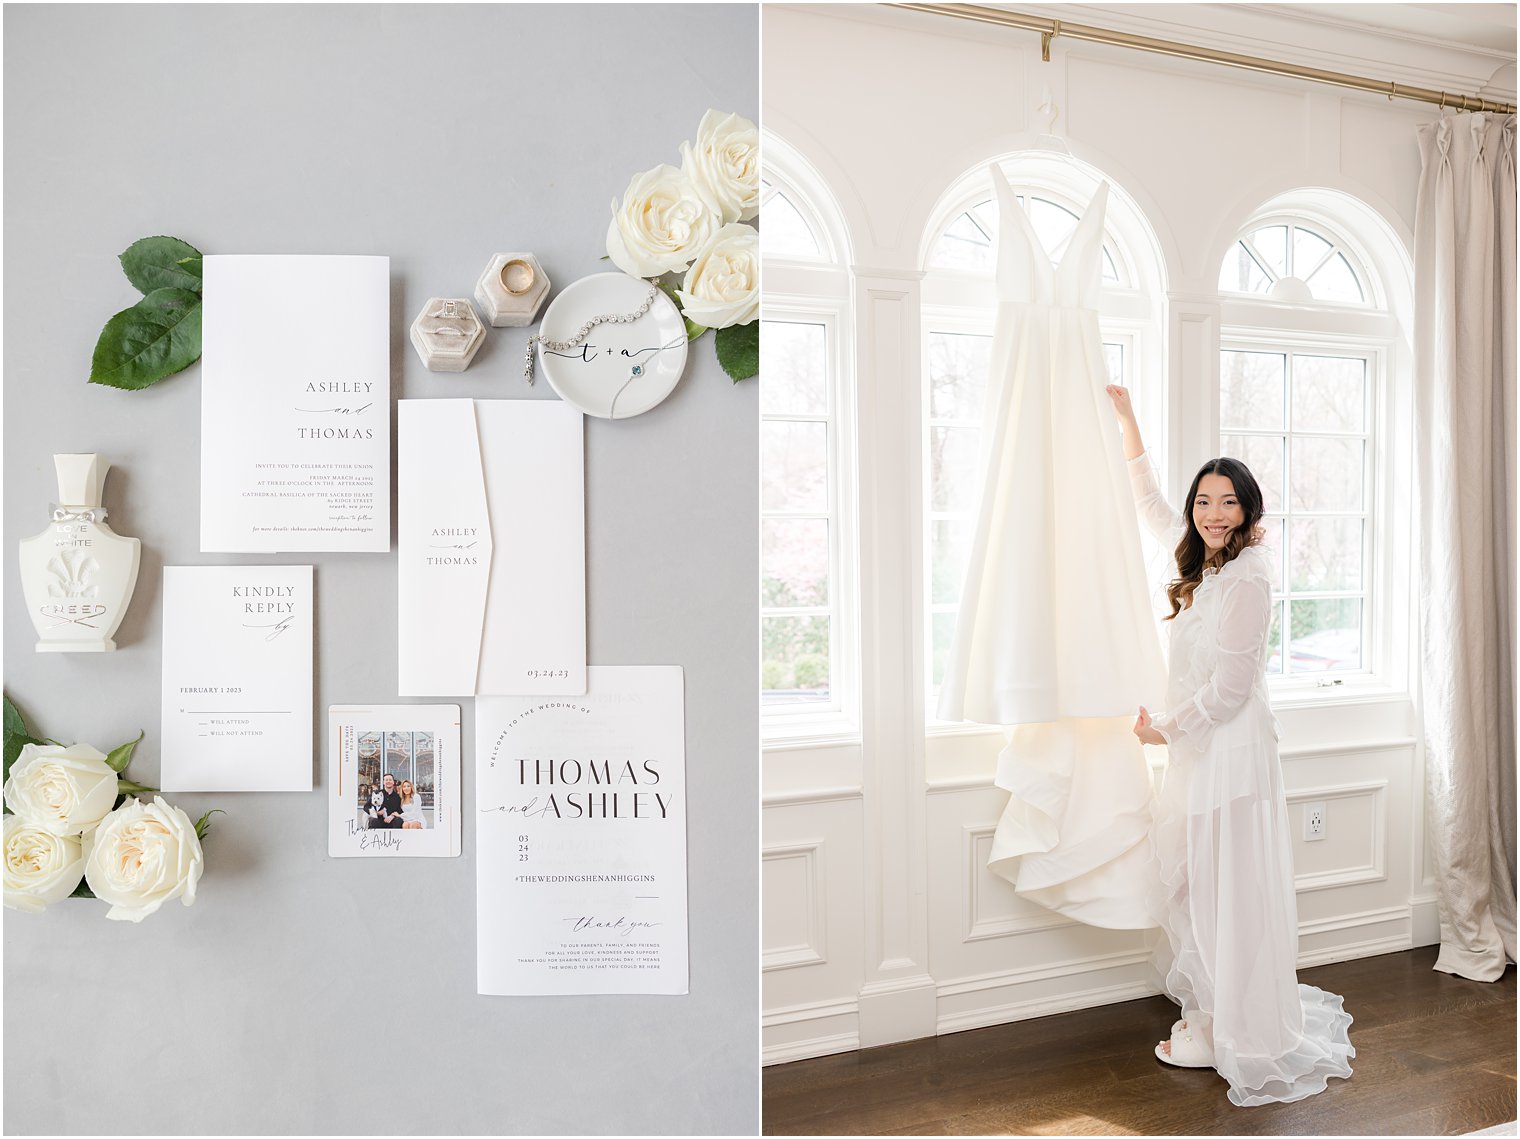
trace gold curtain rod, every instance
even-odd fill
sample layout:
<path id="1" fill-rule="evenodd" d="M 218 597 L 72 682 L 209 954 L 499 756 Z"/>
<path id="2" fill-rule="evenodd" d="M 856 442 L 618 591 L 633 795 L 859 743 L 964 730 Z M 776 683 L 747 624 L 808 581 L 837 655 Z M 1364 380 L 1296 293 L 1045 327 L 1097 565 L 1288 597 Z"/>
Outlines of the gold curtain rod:
<path id="1" fill-rule="evenodd" d="M 1048 61 L 1051 40 L 1059 36 L 1124 47 L 1334 85 L 1388 96 L 1416 100 L 1464 111 L 1478 111 L 1513 114 L 1515 105 L 1420 87 L 1404 85 L 1202 47 L 971 4 L 894 3 L 887 6 L 1037 32 L 1041 34 L 1042 58 Z"/>

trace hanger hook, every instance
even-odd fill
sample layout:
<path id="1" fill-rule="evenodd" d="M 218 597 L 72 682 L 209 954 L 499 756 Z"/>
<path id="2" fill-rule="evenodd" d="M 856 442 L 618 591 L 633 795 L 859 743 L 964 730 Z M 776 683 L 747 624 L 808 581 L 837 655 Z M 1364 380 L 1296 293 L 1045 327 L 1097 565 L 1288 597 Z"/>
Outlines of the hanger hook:
<path id="1" fill-rule="evenodd" d="M 1052 20 L 1052 30 L 1041 33 L 1041 53 L 1043 62 L 1050 62 L 1051 41 L 1060 34 L 1061 26 L 1059 20 Z"/>

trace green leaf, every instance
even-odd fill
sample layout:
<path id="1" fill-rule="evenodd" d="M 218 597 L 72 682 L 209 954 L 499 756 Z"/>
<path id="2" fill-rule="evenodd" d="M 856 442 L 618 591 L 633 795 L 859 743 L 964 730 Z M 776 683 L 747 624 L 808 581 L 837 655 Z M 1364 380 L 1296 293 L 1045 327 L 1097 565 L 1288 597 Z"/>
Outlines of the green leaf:
<path id="1" fill-rule="evenodd" d="M 141 238 L 119 256 L 124 272 L 133 285 L 146 295 L 163 288 L 185 289 L 199 293 L 201 288 L 200 252 L 181 239 L 165 236 Z M 195 260 L 195 268 L 192 272 L 184 263 Z"/>
<path id="2" fill-rule="evenodd" d="M 677 280 L 660 280 L 656 282 L 659 288 L 668 295 L 681 315 L 685 326 L 688 342 L 696 340 L 709 329 L 687 318 L 677 291 L 681 281 Z"/>
<path id="3" fill-rule="evenodd" d="M 759 370 L 759 320 L 718 330 L 715 334 L 715 349 L 717 358 L 724 371 L 736 382 L 755 376 Z"/>
<path id="4" fill-rule="evenodd" d="M 3 696 L 4 709 L 3 764 L 4 778 L 8 779 L 12 767 L 26 744 L 40 744 L 44 742 L 31 735 L 23 716 L 7 696 Z M 7 804 L 2 810 L 6 814 L 12 813 Z"/>
<path id="5" fill-rule="evenodd" d="M 193 291 L 200 292 L 203 279 L 203 258 L 199 255 L 180 259 L 176 264 L 182 268 L 184 272 L 195 279 L 196 283 L 193 287 Z"/>
<path id="6" fill-rule="evenodd" d="M 156 793 L 159 789 L 118 777 L 117 789 L 120 797 L 131 794 Z"/>
<path id="7" fill-rule="evenodd" d="M 136 747 L 144 738 L 145 732 L 141 730 L 139 736 L 135 739 L 112 750 L 106 757 L 107 764 L 114 770 L 118 772 L 124 771 L 130 760 Z"/>
<path id="8" fill-rule="evenodd" d="M 210 816 L 216 813 L 227 813 L 219 808 L 206 811 L 195 824 L 195 830 L 198 839 L 204 839 L 209 830 L 210 822 Z"/>
<path id="9" fill-rule="evenodd" d="M 193 364 L 201 352 L 201 299 L 197 293 L 177 288 L 162 288 L 149 293 L 138 304 L 113 316 L 104 328 L 94 350 L 90 382 L 130 390 L 140 390 Z"/>
<path id="10" fill-rule="evenodd" d="M 73 898 L 78 898 L 92 899 L 97 898 L 85 880 L 81 879 L 80 883 L 69 896 Z"/>

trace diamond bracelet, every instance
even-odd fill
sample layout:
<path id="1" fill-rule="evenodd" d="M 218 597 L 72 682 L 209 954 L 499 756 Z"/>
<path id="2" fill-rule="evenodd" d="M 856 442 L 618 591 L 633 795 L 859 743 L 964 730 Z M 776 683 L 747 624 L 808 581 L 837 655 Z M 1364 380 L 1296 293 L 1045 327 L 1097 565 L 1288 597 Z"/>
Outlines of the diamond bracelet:
<path id="1" fill-rule="evenodd" d="M 640 307 L 630 313 L 598 315 L 586 321 L 572 337 L 563 341 L 552 340 L 540 334 L 529 338 L 525 357 L 524 378 L 531 385 L 534 381 L 534 361 L 535 347 L 540 344 L 551 351 L 566 352 L 580 346 L 593 330 L 600 325 L 630 323 L 647 314 L 659 293 L 658 286 L 651 285 L 647 296 Z"/>

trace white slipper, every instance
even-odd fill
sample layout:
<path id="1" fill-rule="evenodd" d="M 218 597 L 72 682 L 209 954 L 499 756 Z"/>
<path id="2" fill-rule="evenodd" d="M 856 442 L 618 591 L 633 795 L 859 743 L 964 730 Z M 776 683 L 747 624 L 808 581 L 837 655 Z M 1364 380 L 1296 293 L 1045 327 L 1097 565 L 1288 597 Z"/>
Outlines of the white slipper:
<path id="1" fill-rule="evenodd" d="M 1163 1051 L 1160 1043 L 1155 1047 L 1154 1052 L 1158 1060 L 1173 1066 L 1189 1068 L 1211 1068 L 1215 1065 L 1212 1047 L 1203 1039 L 1186 1030 L 1173 1032 L 1170 1041 L 1170 1053 Z"/>

